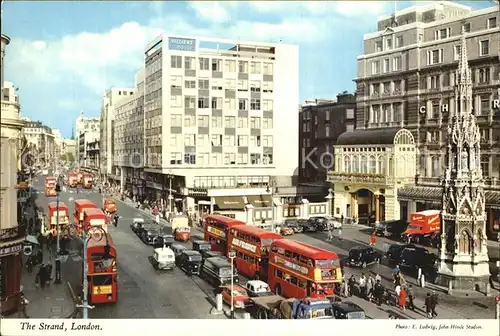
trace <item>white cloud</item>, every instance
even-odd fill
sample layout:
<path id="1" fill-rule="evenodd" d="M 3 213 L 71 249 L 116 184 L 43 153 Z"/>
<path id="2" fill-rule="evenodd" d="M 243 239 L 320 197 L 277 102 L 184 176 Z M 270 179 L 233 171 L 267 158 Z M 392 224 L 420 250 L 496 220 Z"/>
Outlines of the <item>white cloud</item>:
<path id="1" fill-rule="evenodd" d="M 194 10 L 198 18 L 207 21 L 217 23 L 223 23 L 229 21 L 231 17 L 227 7 L 224 4 L 224 2 L 208 1 L 189 1 L 189 7 Z"/>
<path id="2" fill-rule="evenodd" d="M 100 97 L 105 89 L 111 85 L 120 86 L 133 81 L 133 74 L 143 65 L 143 53 L 145 45 L 161 33 L 211 37 L 221 37 L 231 39 L 254 40 L 268 42 L 281 40 L 285 43 L 301 44 L 302 46 L 325 40 L 330 36 L 344 34 L 351 21 L 344 17 L 355 15 L 378 14 L 383 7 L 375 2 L 361 4 L 346 2 L 284 2 L 280 1 L 254 2 L 191 2 L 188 7 L 192 15 L 171 11 L 164 2 L 157 1 L 148 3 L 149 8 L 152 13 L 150 22 L 144 25 L 134 22 L 128 22 L 107 32 L 99 33 L 83 32 L 52 41 L 36 41 L 13 39 L 8 52 L 8 71 L 16 75 L 18 82 L 24 81 L 26 85 L 37 85 L 45 89 L 50 85 L 52 91 L 63 86 L 77 88 L 82 86 Z M 60 108 L 68 108 L 82 104 L 71 104 L 71 93 L 65 93 L 67 100 L 56 102 Z M 363 31 L 358 19 L 352 27 Z M 269 14 L 268 18 L 261 18 L 256 12 Z M 73 99 L 78 101 L 80 92 L 74 92 Z M 375 15 L 371 20 L 370 25 L 375 26 Z M 193 14 L 197 14 L 200 20 L 193 20 Z"/>

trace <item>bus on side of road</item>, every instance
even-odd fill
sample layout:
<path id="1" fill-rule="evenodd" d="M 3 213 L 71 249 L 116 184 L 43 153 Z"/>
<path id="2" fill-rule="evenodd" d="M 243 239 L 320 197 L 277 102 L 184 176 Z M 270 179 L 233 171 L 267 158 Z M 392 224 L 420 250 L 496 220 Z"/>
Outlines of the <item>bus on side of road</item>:
<path id="1" fill-rule="evenodd" d="M 272 242 L 269 257 L 268 282 L 269 286 L 276 294 L 286 296 L 284 297 L 302 299 L 307 297 L 316 298 L 327 298 L 334 295 L 335 284 L 342 281 L 342 272 L 339 258 L 337 254 L 305 243 L 284 239 L 279 239 Z"/>
<path id="2" fill-rule="evenodd" d="M 86 209 L 93 208 L 97 208 L 97 207 L 94 203 L 87 199 L 77 199 L 74 203 L 74 223 L 76 228 L 76 232 L 78 237 L 81 237 L 81 231 L 84 219 L 84 210 Z"/>
<path id="3" fill-rule="evenodd" d="M 102 228 L 106 232 L 108 232 L 108 217 L 101 209 L 97 208 L 86 208 L 83 212 L 83 227 L 86 233 L 94 227 L 98 227 Z"/>
<path id="4" fill-rule="evenodd" d="M 56 196 L 56 187 L 57 181 L 56 177 L 46 177 L 45 180 L 45 194 L 47 197 L 51 197 Z"/>
<path id="5" fill-rule="evenodd" d="M 93 239 L 89 239 L 87 247 L 86 255 L 88 271 L 88 293 L 91 304 L 95 304 L 112 303 L 117 302 L 118 298 L 117 267 L 117 253 L 110 235 L 108 233 L 104 234 L 96 234 Z"/>
<path id="6" fill-rule="evenodd" d="M 46 229 L 49 235 L 52 235 L 53 238 L 56 238 L 57 234 L 57 222 L 59 222 L 59 233 L 61 238 L 66 239 L 70 239 L 69 224 L 69 208 L 65 203 L 61 202 L 57 203 L 58 202 L 49 202 L 48 207 L 47 220 L 45 221 Z"/>
<path id="7" fill-rule="evenodd" d="M 236 225 L 229 228 L 228 247 L 236 252 L 236 256 L 234 260 L 238 272 L 251 279 L 267 279 L 268 262 L 270 248 L 273 241 L 284 237 L 276 233 L 268 231 L 254 226 L 246 225 Z"/>
<path id="8" fill-rule="evenodd" d="M 204 229 L 204 240 L 210 242 L 212 246 L 212 251 L 221 251 L 226 257 L 228 252 L 227 245 L 227 241 L 230 228 L 237 225 L 247 225 L 244 222 L 228 217 L 220 215 L 207 215 L 204 220 L 203 231 Z"/>

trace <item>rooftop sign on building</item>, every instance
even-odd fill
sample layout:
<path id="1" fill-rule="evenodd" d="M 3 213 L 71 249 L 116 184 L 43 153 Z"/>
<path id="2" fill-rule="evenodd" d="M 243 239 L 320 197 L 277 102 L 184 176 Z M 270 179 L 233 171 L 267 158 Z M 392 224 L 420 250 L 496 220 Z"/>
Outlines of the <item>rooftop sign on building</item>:
<path id="1" fill-rule="evenodd" d="M 168 42 L 168 46 L 169 50 L 184 51 L 195 52 L 196 50 L 196 40 L 194 39 L 178 38 L 173 37 L 169 37 Z"/>

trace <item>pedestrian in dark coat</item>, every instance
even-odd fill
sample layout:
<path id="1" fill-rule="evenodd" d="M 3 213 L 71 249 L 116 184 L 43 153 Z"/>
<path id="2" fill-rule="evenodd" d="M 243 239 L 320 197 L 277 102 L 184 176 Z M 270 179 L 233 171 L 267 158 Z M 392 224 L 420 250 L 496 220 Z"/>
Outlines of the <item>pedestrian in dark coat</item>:
<path id="1" fill-rule="evenodd" d="M 382 304 L 383 300 L 384 293 L 385 291 L 380 281 L 378 279 L 374 287 L 374 294 L 376 301 L 377 305 L 379 306 Z"/>
<path id="2" fill-rule="evenodd" d="M 407 293 L 408 300 L 408 304 L 407 305 L 408 309 L 413 310 L 415 309 L 414 302 L 413 303 L 414 298 L 414 294 L 412 286 L 413 285 L 409 285 Z"/>
<path id="3" fill-rule="evenodd" d="M 40 283 L 40 286 L 43 290 L 45 287 L 45 285 L 47 280 L 46 269 L 44 264 L 42 264 L 39 269 L 38 273 L 37 274 L 37 279 L 38 279 Z"/>
<path id="4" fill-rule="evenodd" d="M 432 317 L 437 317 L 438 315 L 436 311 L 436 307 L 438 303 L 438 297 L 436 292 L 434 290 L 433 293 L 431 295 L 431 311 Z"/>
<path id="5" fill-rule="evenodd" d="M 428 318 L 432 318 L 432 301 L 431 294 L 429 293 L 427 293 L 425 300 L 425 305 L 426 311 Z"/>
<path id="6" fill-rule="evenodd" d="M 355 288 L 356 280 L 354 276 L 355 275 L 351 275 L 351 276 L 348 281 L 349 292 L 349 296 L 352 296 Z"/>

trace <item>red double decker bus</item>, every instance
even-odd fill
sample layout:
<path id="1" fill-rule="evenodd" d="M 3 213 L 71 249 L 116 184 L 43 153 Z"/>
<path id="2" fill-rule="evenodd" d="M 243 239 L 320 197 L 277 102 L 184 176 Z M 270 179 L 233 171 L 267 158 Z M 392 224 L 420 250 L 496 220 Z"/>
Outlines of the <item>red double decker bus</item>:
<path id="1" fill-rule="evenodd" d="M 244 222 L 236 220 L 232 218 L 220 215 L 207 215 L 204 220 L 204 239 L 210 242 L 212 246 L 212 250 L 222 252 L 226 257 L 228 252 L 227 245 L 227 241 L 230 228 L 237 225 L 247 225 Z"/>
<path id="2" fill-rule="evenodd" d="M 326 298 L 334 295 L 334 285 L 342 281 L 342 275 L 339 257 L 336 253 L 303 243 L 285 239 L 280 239 L 272 241 L 269 257 L 268 284 L 275 293 L 287 297 L 291 297 L 302 299 L 307 297 L 316 298 Z"/>
<path id="3" fill-rule="evenodd" d="M 250 278 L 257 279 L 266 279 L 267 275 L 269 256 L 269 252 L 272 242 L 277 239 L 282 239 L 283 237 L 277 233 L 268 231 L 254 226 L 244 225 L 236 225 L 229 228 L 228 247 L 236 252 L 236 256 L 234 260 L 235 266 L 240 273 Z"/>
<path id="4" fill-rule="evenodd" d="M 88 291 L 89 299 L 92 304 L 96 304 L 112 302 L 116 302 L 118 298 L 117 269 L 117 253 L 110 235 L 108 233 L 101 234 L 99 238 L 89 239 L 87 247 L 86 256 L 88 271 Z"/>

